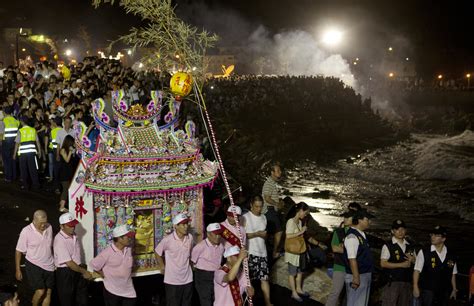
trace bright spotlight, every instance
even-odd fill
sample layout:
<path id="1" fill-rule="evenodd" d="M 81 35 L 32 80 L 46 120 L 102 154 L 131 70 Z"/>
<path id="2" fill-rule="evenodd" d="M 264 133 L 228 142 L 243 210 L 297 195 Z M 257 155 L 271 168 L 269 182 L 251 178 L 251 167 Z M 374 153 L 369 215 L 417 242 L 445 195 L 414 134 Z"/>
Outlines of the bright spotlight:
<path id="1" fill-rule="evenodd" d="M 72 54 L 72 50 L 71 49 L 67 49 L 65 52 L 66 57 L 67 56 L 71 56 Z"/>
<path id="2" fill-rule="evenodd" d="M 337 45 L 341 42 L 342 38 L 342 32 L 338 30 L 332 29 L 331 30 L 327 30 L 323 35 L 322 39 L 323 43 L 329 46 L 333 46 Z"/>
<path id="3" fill-rule="evenodd" d="M 132 55 L 132 50 L 128 49 L 130 50 L 127 50 L 127 54 L 130 55 Z"/>
<path id="4" fill-rule="evenodd" d="M 438 79 L 442 79 L 443 77 L 444 76 L 440 74 L 439 76 L 438 74 Z"/>

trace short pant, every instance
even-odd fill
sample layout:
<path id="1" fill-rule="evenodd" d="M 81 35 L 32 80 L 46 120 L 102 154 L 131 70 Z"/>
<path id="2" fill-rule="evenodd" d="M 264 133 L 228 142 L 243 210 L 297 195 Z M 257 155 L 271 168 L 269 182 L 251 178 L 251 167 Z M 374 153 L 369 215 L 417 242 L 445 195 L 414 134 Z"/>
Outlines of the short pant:
<path id="1" fill-rule="evenodd" d="M 269 278 L 269 272 L 268 261 L 267 257 L 263 257 L 251 255 L 249 255 L 248 263 L 249 267 L 250 277 L 251 280 L 268 280 Z"/>
<path id="2" fill-rule="evenodd" d="M 27 279 L 30 286 L 32 290 L 45 289 L 52 289 L 54 286 L 54 272 L 45 270 L 31 263 L 27 260 L 25 260 L 25 270 Z"/>
<path id="3" fill-rule="evenodd" d="M 297 275 L 297 273 L 301 273 L 302 272 L 300 268 L 289 263 L 288 264 L 288 274 L 292 276 L 293 276 Z"/>

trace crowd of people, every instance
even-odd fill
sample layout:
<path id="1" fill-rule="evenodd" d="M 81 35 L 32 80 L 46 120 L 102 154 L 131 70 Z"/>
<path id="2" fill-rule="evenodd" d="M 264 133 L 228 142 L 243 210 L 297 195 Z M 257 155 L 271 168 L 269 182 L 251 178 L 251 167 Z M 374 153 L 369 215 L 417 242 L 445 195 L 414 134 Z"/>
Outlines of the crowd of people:
<path id="1" fill-rule="evenodd" d="M 181 213 L 174 216 L 172 221 L 174 231 L 162 239 L 154 249 L 159 269 L 164 275 L 166 305 L 192 305 L 193 294 L 197 294 L 200 305 L 241 305 L 256 294 L 253 285 L 260 284 L 264 305 L 273 305 L 270 289 L 270 267 L 277 260 L 283 260 L 287 265 L 288 283 L 293 301 L 302 302 L 311 295 L 311 288 L 304 288 L 304 273 L 310 271 L 313 262 L 309 250 L 314 247 L 324 251 L 327 247 L 308 233 L 309 206 L 303 202 L 293 204 L 286 215 L 282 214 L 283 203 L 277 184 L 283 172 L 279 164 L 274 164 L 262 189 L 262 194 L 251 197 L 249 211 L 234 204 L 225 209 L 225 220 L 206 224 L 206 239 L 195 244 L 189 228 L 190 216 Z M 16 248 L 15 263 L 17 280 L 22 282 L 25 273 L 29 286 L 34 290 L 32 305 L 50 305 L 54 288 L 61 305 L 88 305 L 88 280 L 103 278 L 103 297 L 105 305 L 137 305 L 137 293 L 132 280 L 134 231 L 127 225 L 118 225 L 113 230 L 111 244 L 88 263 L 88 268 L 83 260 L 80 239 L 76 236 L 75 229 L 79 222 L 71 213 L 63 213 L 59 218 L 60 230 L 55 236 L 44 211 L 39 210 L 34 213 L 32 223 L 24 227 L 20 234 Z M 392 238 L 383 245 L 380 257 L 380 266 L 383 270 L 384 285 L 381 299 L 384 306 L 417 304 L 425 306 L 444 305 L 457 296 L 457 267 L 455 254 L 446 247 L 447 229 L 437 225 L 431 232 L 429 246 L 416 250 L 406 241 L 407 226 L 403 220 L 396 219 L 391 226 Z M 334 260 L 331 291 L 325 305 L 338 305 L 344 287 L 346 304 L 351 306 L 368 305 L 371 301 L 371 286 L 376 265 L 366 232 L 374 215 L 354 201 L 342 215 L 344 222 L 334 231 L 331 243 Z M 0 301 L 7 305 L 18 305 L 18 295 L 6 287 L 0 287 Z M 273 241 L 274 247 L 269 246 L 268 241 Z M 21 267 L 23 255 L 25 266 Z"/>
<path id="2" fill-rule="evenodd" d="M 121 88 L 125 90 L 130 100 L 138 102 L 148 98 L 151 89 L 162 88 L 160 77 L 155 75 L 135 75 L 131 68 L 125 68 L 118 61 L 91 57 L 76 65 L 61 68 L 52 63 L 42 62 L 35 66 L 19 68 L 11 66 L 4 68 L 0 62 L 0 131 L 2 158 L 5 175 L 5 183 L 12 183 L 20 176 L 23 189 L 39 189 L 43 178 L 47 186 L 58 194 L 62 191 L 59 209 L 64 213 L 67 197 L 67 187 L 72 177 L 77 161 L 74 148 L 75 144 L 73 126 L 75 122 L 82 121 L 89 127 L 87 132 L 94 145 L 99 131 L 93 121 L 91 111 L 91 102 L 98 98 L 110 99 L 111 91 Z"/>
<path id="3" fill-rule="evenodd" d="M 169 76 L 153 74 L 137 74 L 113 60 L 86 57 L 83 62 L 67 67 L 68 73 L 47 61 L 22 71 L 14 67 L 0 68 L 0 134 L 5 183 L 16 182 L 19 167 L 22 189 L 39 189 L 43 180 L 61 197 L 58 204 L 60 229 L 55 236 L 44 211 L 35 211 L 32 223 L 22 230 L 16 247 L 15 264 L 17 281 L 22 281 L 24 273 L 33 292 L 32 305 L 49 305 L 54 287 L 61 305 L 87 305 L 87 280 L 100 277 L 104 280 L 104 301 L 106 305 L 136 305 L 137 295 L 131 278 L 133 233 L 126 225 L 114 228 L 111 245 L 88 263 L 83 262 L 81 248 L 74 230 L 78 222 L 67 210 L 67 189 L 77 162 L 74 152 L 73 124 L 80 120 L 90 127 L 87 133 L 93 142 L 98 132 L 91 115 L 91 102 L 97 98 L 110 99 L 111 91 L 121 88 L 125 90 L 127 98 L 138 103 L 148 101 L 150 90 L 164 88 Z M 282 256 L 288 267 L 288 283 L 293 301 L 300 302 L 311 295 L 303 288 L 303 274 L 311 263 L 310 248 L 325 249 L 325 245 L 307 233 L 308 204 L 297 202 L 286 216 L 282 216 L 283 204 L 277 183 L 282 174 L 280 166 L 274 164 L 260 194 L 251 199 L 249 211 L 244 213 L 238 205 L 224 209 L 224 220 L 213 220 L 206 225 L 207 238 L 195 245 L 189 232 L 188 216 L 179 214 L 173 218 L 174 231 L 160 242 L 155 249 L 156 257 L 164 277 L 167 305 L 191 305 L 193 292 L 197 292 L 201 305 L 240 305 L 246 297 L 252 297 L 256 291 L 246 277 L 260 285 L 265 305 L 272 305 L 269 277 L 271 264 Z M 372 123 L 387 128 L 371 109 L 369 100 L 364 101 L 337 78 L 309 77 L 262 77 L 248 76 L 208 81 L 205 91 L 211 113 L 221 114 L 215 119 L 221 139 L 226 139 L 238 130 L 244 131 L 237 145 L 243 147 L 253 143 L 262 148 L 249 156 L 257 155 L 269 148 L 294 151 L 296 145 L 307 142 L 308 135 L 322 143 L 334 141 L 334 134 L 354 142 L 378 132 Z M 432 231 L 430 247 L 416 252 L 404 241 L 406 226 L 402 220 L 395 220 L 392 229 L 393 238 L 384 246 L 380 261 L 388 280 L 382 296 L 384 305 L 407 305 L 414 296 L 425 305 L 445 305 L 448 299 L 456 297 L 456 260 L 444 244 L 448 232 L 441 226 Z M 327 305 L 336 305 L 344 286 L 348 305 L 368 305 L 373 272 L 375 265 L 365 233 L 373 216 L 360 206 L 352 205 L 344 215 L 344 225 L 334 233 L 330 248 L 335 255 L 332 291 Z M 18 295 L 10 286 L 0 287 L 0 302 L 6 305 L 18 304 Z M 283 139 L 274 137 L 276 129 L 282 131 Z M 20 267 L 24 256 L 25 268 Z M 259 141 L 252 142 L 253 137 L 258 137 Z M 248 270 L 242 267 L 248 261 Z"/>
<path id="4" fill-rule="evenodd" d="M 22 189 L 38 189 L 43 181 L 47 182 L 47 187 L 58 194 L 65 190 L 64 183 L 70 180 L 71 170 L 77 161 L 74 155 L 67 157 L 74 145 L 64 141 L 68 135 L 74 136 L 73 126 L 76 121 L 83 121 L 89 128 L 87 132 L 93 148 L 99 131 L 94 124 L 91 113 L 91 103 L 98 97 L 110 102 L 112 90 L 123 89 L 131 102 L 148 103 L 151 91 L 168 87 L 170 75 L 165 73 L 135 72 L 115 60 L 88 57 L 75 65 L 59 67 L 54 63 L 42 62 L 34 66 L 20 68 L 11 66 L 5 67 L 0 62 L 0 136 L 2 143 L 2 161 L 5 167 L 5 179 L 7 183 L 14 181 L 21 175 Z M 210 114 L 215 123 L 219 139 L 228 139 L 231 145 L 223 147 L 223 154 L 239 179 L 244 178 L 239 172 L 243 167 L 234 163 L 257 164 L 261 161 L 293 154 L 295 146 L 305 145 L 309 151 L 316 151 L 323 147 L 343 145 L 354 145 L 366 139 L 379 137 L 392 133 L 391 126 L 374 114 L 370 107 L 370 100 L 363 101 L 352 88 L 345 86 L 338 78 L 279 76 L 238 76 L 224 79 L 209 79 L 203 88 Z M 181 108 L 182 118 L 192 117 L 198 120 L 199 112 L 191 103 Z M 197 135 L 202 138 L 203 152 L 212 157 L 209 144 L 205 136 L 203 127 L 198 124 Z M 231 156 L 237 150 L 242 152 L 242 156 L 255 161 L 251 162 Z M 65 212 L 65 192 L 58 207 Z M 318 144 L 307 145 L 307 139 L 318 139 Z M 280 136 L 275 137 L 275 130 L 281 130 Z"/>
<path id="5" fill-rule="evenodd" d="M 347 86 L 338 78 L 317 76 L 235 76 L 228 78 L 214 79 L 209 81 L 203 92 L 208 104 L 209 112 L 215 123 L 217 136 L 223 141 L 222 154 L 233 174 L 248 190 L 259 183 L 253 174 L 258 172 L 261 165 L 270 160 L 280 160 L 304 158 L 316 158 L 328 151 L 344 147 L 355 147 L 382 139 L 398 139 L 389 123 L 377 116 L 371 108 L 370 98 L 365 100 L 351 88 Z M 304 148 L 304 150 L 295 150 L 295 148 Z"/>

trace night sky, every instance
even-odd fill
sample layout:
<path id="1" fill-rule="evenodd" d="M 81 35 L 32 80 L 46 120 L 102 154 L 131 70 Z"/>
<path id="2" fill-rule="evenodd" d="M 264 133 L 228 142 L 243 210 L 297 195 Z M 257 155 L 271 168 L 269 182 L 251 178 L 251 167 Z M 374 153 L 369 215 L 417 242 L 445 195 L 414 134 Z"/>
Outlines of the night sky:
<path id="1" fill-rule="evenodd" d="M 286 1 L 280 0 L 267 1 L 263 0 L 210 0 L 202 1 L 178 0 L 179 15 L 188 21 L 218 32 L 225 42 L 242 27 L 241 35 L 246 35 L 259 25 L 263 25 L 270 31 L 274 33 L 284 30 L 300 29 L 310 32 L 329 24 L 340 26 L 343 31 L 347 31 L 346 46 L 340 51 L 343 55 L 354 56 L 368 51 L 375 46 L 390 46 L 398 41 L 403 40 L 409 47 L 407 53 L 411 53 L 417 61 L 418 70 L 427 73 L 442 71 L 460 73 L 474 69 L 474 24 L 471 17 L 473 10 L 472 1 L 465 0 L 451 1 L 402 0 L 396 1 L 347 1 L 327 0 L 323 1 L 309 0 Z M 140 23 L 139 19 L 131 16 L 126 16 L 118 6 L 103 5 L 100 9 L 94 9 L 88 0 L 26 0 L 22 1 L 0 1 L 0 27 L 32 27 L 35 32 L 65 37 L 76 34 L 78 26 L 82 25 L 86 26 L 97 45 L 105 45 L 107 40 L 112 40 L 132 26 Z M 231 20 L 239 20 L 240 25 L 231 27 L 225 25 L 227 19 L 222 17 L 230 14 L 236 16 Z M 226 32 L 227 28 L 232 28 L 233 32 Z"/>

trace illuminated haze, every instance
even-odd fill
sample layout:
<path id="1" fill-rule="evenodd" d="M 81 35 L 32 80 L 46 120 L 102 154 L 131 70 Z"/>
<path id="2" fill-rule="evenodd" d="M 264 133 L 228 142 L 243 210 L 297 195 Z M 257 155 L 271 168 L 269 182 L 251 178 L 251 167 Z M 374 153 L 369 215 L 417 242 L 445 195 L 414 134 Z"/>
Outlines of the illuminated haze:
<path id="1" fill-rule="evenodd" d="M 201 3 L 195 3 L 190 5 L 178 7 L 180 16 L 193 24 L 201 26 L 210 31 L 215 32 L 220 36 L 219 46 L 239 46 L 242 51 L 236 52 L 237 62 L 236 71 L 240 73 L 293 75 L 303 75 L 307 76 L 318 75 L 337 77 L 344 81 L 344 83 L 355 88 L 357 84 L 352 74 L 348 63 L 341 55 L 327 52 L 320 45 L 318 38 L 306 31 L 298 30 L 281 31 L 275 34 L 270 32 L 263 26 L 244 19 L 240 14 L 228 9 L 213 9 Z"/>
<path id="2" fill-rule="evenodd" d="M 339 54 L 331 54 L 319 47 L 319 44 L 315 37 L 307 32 L 299 30 L 281 32 L 272 36 L 264 27 L 261 26 L 251 34 L 248 40 L 248 48 L 256 54 L 265 58 L 270 59 L 273 67 L 267 73 L 271 74 L 294 75 L 303 75 L 307 76 L 318 75 L 328 76 L 340 78 L 346 84 L 355 88 L 356 82 L 351 72 L 348 62 Z"/>
<path id="3" fill-rule="evenodd" d="M 380 19 L 358 9 L 347 9 L 345 15 L 340 16 L 339 20 L 352 20 L 349 24 L 341 24 L 345 32 L 340 46 L 328 46 L 322 43 L 323 34 L 313 28 L 287 29 L 272 31 L 259 23 L 248 20 L 234 10 L 218 7 L 210 7 L 200 2 L 178 7 L 178 15 L 188 22 L 216 33 L 221 37 L 217 47 L 227 49 L 222 53 L 236 55 L 236 74 L 296 75 L 310 76 L 319 75 L 339 78 L 364 97 L 372 97 L 372 107 L 380 111 L 380 114 L 389 119 L 399 119 L 408 115 L 404 96 L 398 92 L 395 96 L 389 93 L 387 76 L 391 66 L 387 64 L 387 47 L 392 46 L 398 56 L 404 59 L 408 57 L 413 60 L 413 49 L 409 40 L 399 33 L 395 32 Z M 314 20 L 314 24 L 326 25 L 337 24 L 337 20 L 319 18 Z M 356 57 L 361 59 L 357 67 L 351 66 Z M 357 68 L 352 73 L 351 68 Z"/>

